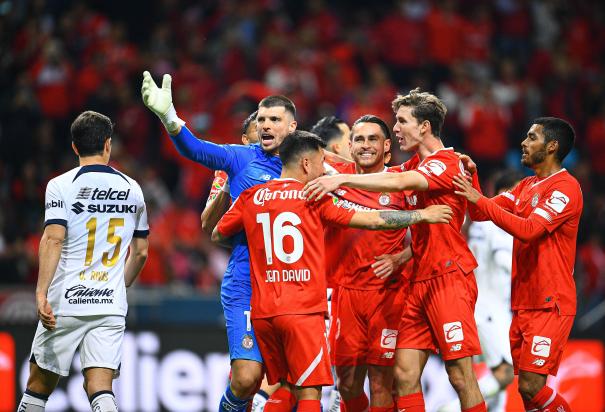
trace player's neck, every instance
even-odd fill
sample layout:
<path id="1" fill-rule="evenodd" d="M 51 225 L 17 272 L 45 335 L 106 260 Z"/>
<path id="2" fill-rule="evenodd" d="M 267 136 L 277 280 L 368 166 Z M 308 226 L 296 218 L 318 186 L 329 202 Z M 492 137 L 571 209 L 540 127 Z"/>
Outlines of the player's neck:
<path id="1" fill-rule="evenodd" d="M 421 144 L 418 146 L 418 150 L 417 152 L 421 160 L 425 160 L 424 159 L 438 150 L 442 149 L 445 147 L 440 139 L 432 135 L 425 137 Z"/>
<path id="2" fill-rule="evenodd" d="M 557 162 L 553 159 L 547 159 L 539 164 L 534 166 L 533 169 L 535 173 L 538 178 L 546 178 L 559 171 L 563 168 L 562 165 Z"/>
<path id="3" fill-rule="evenodd" d="M 356 171 L 356 174 L 363 174 L 378 173 L 384 171 L 384 159 L 382 159 L 374 165 L 370 167 L 364 168 L 360 166 L 360 165 L 356 163 L 355 167 Z"/>
<path id="4" fill-rule="evenodd" d="M 280 177 L 282 179 L 294 179 L 298 181 L 303 183 L 307 183 L 309 180 L 304 173 L 298 171 L 290 170 L 283 168 Z"/>
<path id="5" fill-rule="evenodd" d="M 97 155 L 93 156 L 79 157 L 79 165 L 81 166 L 98 165 L 107 165 L 109 159 L 107 159 L 102 155 Z"/>

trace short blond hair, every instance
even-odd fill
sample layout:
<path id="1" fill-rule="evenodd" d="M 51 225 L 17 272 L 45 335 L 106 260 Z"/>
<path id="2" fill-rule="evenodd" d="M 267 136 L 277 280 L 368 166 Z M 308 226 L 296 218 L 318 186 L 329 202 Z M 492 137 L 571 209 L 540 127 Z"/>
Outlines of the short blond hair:
<path id="1" fill-rule="evenodd" d="M 412 107 L 412 115 L 416 118 L 418 122 L 428 121 L 431 125 L 432 134 L 437 137 L 440 137 L 442 128 L 447 111 L 445 104 L 436 96 L 427 92 L 421 92 L 420 88 L 415 88 L 406 95 L 398 94 L 392 102 L 392 109 L 396 114 L 401 106 Z"/>

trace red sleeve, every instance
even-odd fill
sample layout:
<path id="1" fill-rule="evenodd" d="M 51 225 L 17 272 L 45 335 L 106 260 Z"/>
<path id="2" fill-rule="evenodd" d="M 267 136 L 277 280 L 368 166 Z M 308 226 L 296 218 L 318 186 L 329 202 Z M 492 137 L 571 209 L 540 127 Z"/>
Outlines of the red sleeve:
<path id="1" fill-rule="evenodd" d="M 232 205 L 230 209 L 224 214 L 217 224 L 217 229 L 220 235 L 224 237 L 230 237 L 243 230 L 244 230 L 243 219 L 243 211 L 244 207 L 242 206 L 245 202 L 242 200 L 243 194 L 241 194 Z"/>
<path id="2" fill-rule="evenodd" d="M 519 240 L 526 242 L 531 241 L 540 237 L 546 232 L 546 228 L 542 220 L 538 217 L 536 213 L 532 213 L 529 218 L 521 218 L 507 211 L 501 207 L 493 200 L 485 197 L 481 197 L 476 205 L 480 211 L 484 214 L 499 227 Z"/>
<path id="3" fill-rule="evenodd" d="M 518 196 L 519 190 L 519 185 L 518 185 L 510 191 L 503 192 L 490 199 L 496 204 L 503 209 L 509 212 L 513 212 L 516 197 Z M 491 219 L 479 209 L 475 204 L 468 202 L 469 215 L 473 221 L 484 221 Z M 473 176 L 473 187 L 482 193 L 477 175 L 477 172 Z"/>
<path id="4" fill-rule="evenodd" d="M 579 188 L 566 184 L 553 188 L 542 197 L 536 206 L 531 216 L 535 217 L 539 220 L 550 234 L 566 221 L 580 213 L 582 209 L 582 197 Z"/>
<path id="5" fill-rule="evenodd" d="M 416 169 L 416 171 L 422 174 L 426 179 L 428 183 L 428 190 L 434 190 L 453 189 L 454 187 L 453 183 L 452 183 L 454 176 L 464 172 L 464 171 L 461 161 L 452 157 L 439 156 L 435 155 L 429 159 L 421 166 Z"/>
<path id="6" fill-rule="evenodd" d="M 353 217 L 354 211 L 350 208 L 345 208 L 341 206 L 345 204 L 336 197 L 328 196 L 323 199 L 317 206 L 322 220 L 325 223 L 338 226 L 347 226 Z"/>

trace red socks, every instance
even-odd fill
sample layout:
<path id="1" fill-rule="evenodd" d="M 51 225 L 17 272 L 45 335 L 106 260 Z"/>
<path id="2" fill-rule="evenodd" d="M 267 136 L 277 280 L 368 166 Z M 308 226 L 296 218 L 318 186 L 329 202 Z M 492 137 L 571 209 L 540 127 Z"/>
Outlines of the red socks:
<path id="1" fill-rule="evenodd" d="M 299 400 L 298 403 L 297 411 L 300 412 L 320 412 L 321 410 L 321 405 L 320 400 Z"/>
<path id="2" fill-rule="evenodd" d="M 270 397 L 267 401 L 265 405 L 264 411 L 269 412 L 289 412 L 293 409 L 296 404 L 296 397 L 289 391 L 282 387 L 279 387 Z M 312 409 L 308 409 L 308 411 L 312 411 Z M 299 408 L 300 411 L 300 405 Z"/>
<path id="3" fill-rule="evenodd" d="M 462 412 L 487 412 L 487 407 L 485 402 L 482 402 L 472 407 L 465 409 L 462 410 Z"/>
<path id="4" fill-rule="evenodd" d="M 527 410 L 528 404 L 530 408 L 545 412 L 571 412 L 571 409 L 566 401 L 550 387 L 544 386 L 535 396 L 532 400 L 525 404 Z"/>
<path id="5" fill-rule="evenodd" d="M 397 409 L 401 411 L 410 412 L 425 412 L 424 400 L 422 392 L 418 392 L 413 394 L 402 396 L 397 397 Z"/>
<path id="6" fill-rule="evenodd" d="M 341 404 L 341 412 L 367 412 L 369 407 L 369 400 L 364 392 L 362 394 L 354 398 L 347 400 L 342 399 Z"/>

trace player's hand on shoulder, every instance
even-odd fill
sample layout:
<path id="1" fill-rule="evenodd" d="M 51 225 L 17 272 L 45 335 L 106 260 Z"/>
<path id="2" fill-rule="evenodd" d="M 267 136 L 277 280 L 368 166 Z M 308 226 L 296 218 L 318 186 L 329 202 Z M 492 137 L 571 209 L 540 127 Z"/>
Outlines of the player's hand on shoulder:
<path id="1" fill-rule="evenodd" d="M 477 172 L 477 166 L 470 156 L 459 152 L 455 152 L 459 159 L 461 161 L 466 172 L 468 172 L 471 176 Z"/>
<path id="2" fill-rule="evenodd" d="M 459 174 L 453 178 L 453 183 L 456 189 L 458 189 L 453 192 L 456 194 L 466 198 L 469 202 L 475 203 L 482 197 L 481 193 L 474 188 L 471 183 L 466 176 L 462 174 Z"/>
<path id="3" fill-rule="evenodd" d="M 306 184 L 304 188 L 304 195 L 308 201 L 314 200 L 320 200 L 324 195 L 337 189 L 341 184 L 343 175 L 338 174 L 331 176 L 323 176 L 316 179 Z"/>
<path id="4" fill-rule="evenodd" d="M 56 320 L 54 314 L 50 305 L 47 300 L 46 296 L 36 295 L 37 306 L 37 310 L 38 316 L 43 325 L 46 329 L 51 330 L 55 329 L 56 325 Z"/>
<path id="5" fill-rule="evenodd" d="M 450 206 L 444 205 L 431 205 L 424 209 L 420 210 L 421 215 L 422 219 L 425 223 L 449 223 L 453 216 L 453 211 Z"/>

